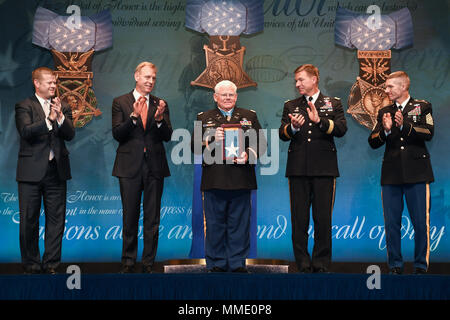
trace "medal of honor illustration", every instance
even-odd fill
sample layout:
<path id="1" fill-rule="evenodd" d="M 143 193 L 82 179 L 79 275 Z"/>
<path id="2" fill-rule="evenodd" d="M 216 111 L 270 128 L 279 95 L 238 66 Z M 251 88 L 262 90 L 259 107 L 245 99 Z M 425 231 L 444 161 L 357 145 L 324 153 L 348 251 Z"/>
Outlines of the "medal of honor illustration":
<path id="1" fill-rule="evenodd" d="M 240 44 L 240 34 L 245 34 L 247 35 L 259 32 L 263 30 L 263 1 L 257 0 L 242 1 L 234 0 L 188 0 L 186 6 L 186 27 L 196 31 L 209 34 L 210 39 L 209 44 L 204 46 L 206 61 L 206 68 L 196 79 L 191 82 L 191 85 L 201 86 L 209 88 L 213 88 L 219 82 L 223 80 L 229 80 L 235 83 L 238 88 L 242 88 L 257 85 L 243 69 L 243 64 L 245 47 Z"/>
<path id="2" fill-rule="evenodd" d="M 112 46 L 112 21 L 109 11 L 104 11 L 90 17 L 78 16 L 79 20 L 75 24 L 70 21 L 68 16 L 62 16 L 39 6 L 35 12 L 32 43 L 50 50 L 53 56 L 55 67 L 55 74 L 57 78 L 57 86 L 56 95 L 71 106 L 74 126 L 78 128 L 83 127 L 95 117 L 102 114 L 99 108 L 92 86 L 93 73 L 91 66 L 94 52 L 108 48 Z"/>
<path id="3" fill-rule="evenodd" d="M 398 49 L 413 46 L 413 28 L 411 15 L 407 7 L 387 15 L 379 15 L 376 22 L 371 21 L 371 15 L 361 15 L 339 7 L 336 14 L 335 35 L 335 44 L 357 50 L 357 56 L 360 67 L 359 75 L 351 89 L 348 99 L 348 111 L 357 122 L 369 129 L 374 128 L 379 109 L 392 103 L 384 92 L 386 79 L 391 71 L 390 61 L 391 57 L 391 48 Z"/>

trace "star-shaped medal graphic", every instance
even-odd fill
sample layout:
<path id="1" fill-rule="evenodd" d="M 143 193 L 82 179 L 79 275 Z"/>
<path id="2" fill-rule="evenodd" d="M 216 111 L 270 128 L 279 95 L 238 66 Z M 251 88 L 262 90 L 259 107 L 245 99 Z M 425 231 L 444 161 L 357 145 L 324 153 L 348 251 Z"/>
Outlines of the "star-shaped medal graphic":
<path id="1" fill-rule="evenodd" d="M 238 147 L 234 145 L 234 141 L 232 141 L 230 145 L 224 148 L 227 150 L 227 157 L 230 157 L 234 155 L 234 156 L 238 157 L 237 151 L 239 150 L 239 147 Z"/>

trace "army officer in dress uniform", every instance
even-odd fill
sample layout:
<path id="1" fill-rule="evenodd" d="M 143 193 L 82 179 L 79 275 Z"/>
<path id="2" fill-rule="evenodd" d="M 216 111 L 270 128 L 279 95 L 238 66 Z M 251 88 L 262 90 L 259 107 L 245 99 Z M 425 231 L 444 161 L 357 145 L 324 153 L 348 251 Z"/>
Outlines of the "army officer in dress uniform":
<path id="1" fill-rule="evenodd" d="M 265 138 L 261 142 L 262 148 L 258 148 L 260 123 L 254 111 L 236 107 L 237 95 L 237 87 L 233 82 L 225 80 L 218 83 L 215 87 L 214 99 L 217 104 L 216 108 L 198 114 L 196 126 L 201 125 L 202 140 L 197 142 L 194 136 L 193 144 L 194 152 L 199 153 L 199 149 L 203 152 L 201 188 L 203 195 L 203 207 L 206 223 L 205 255 L 208 272 L 223 272 L 227 271 L 247 273 L 246 262 L 250 246 L 250 231 L 251 191 L 257 188 L 255 169 L 256 158 L 265 152 L 266 146 Z M 230 150 L 235 154 L 234 159 L 223 161 L 222 155 L 225 132 L 222 126 L 230 124 L 238 124 L 246 134 L 241 152 Z M 195 143 L 204 147 L 196 150 Z M 208 159 L 208 154 L 214 158 Z M 253 135 L 253 139 L 249 138 Z"/>
<path id="2" fill-rule="evenodd" d="M 331 235 L 331 227 L 332 211 L 334 203 L 336 179 L 339 175 L 336 148 L 333 137 L 342 137 L 347 131 L 346 121 L 340 99 L 324 96 L 318 88 L 319 80 L 319 70 L 311 64 L 300 65 L 294 72 L 296 87 L 301 95 L 300 97 L 285 103 L 279 131 L 279 136 L 282 141 L 290 141 L 287 161 L 286 176 L 289 180 L 293 248 L 297 266 L 300 273 L 319 272 L 327 272 L 331 261 L 332 246 Z M 314 246 L 311 258 L 308 252 L 308 232 L 311 204 L 314 223 Z"/>
<path id="3" fill-rule="evenodd" d="M 394 103 L 379 110 L 376 124 L 368 139 L 370 146 L 375 149 L 386 144 L 381 173 L 382 199 L 384 214 L 388 263 L 391 274 L 401 274 L 403 270 L 403 261 L 401 253 L 401 227 L 402 213 L 404 206 L 403 197 L 405 197 L 415 234 L 415 242 L 414 265 L 416 274 L 426 273 L 429 265 L 429 254 L 430 250 L 429 227 L 430 194 L 429 183 L 434 181 L 430 158 L 425 142 L 432 139 L 434 132 L 431 104 L 427 101 L 412 99 L 409 94 L 410 79 L 404 71 L 398 71 L 388 75 L 385 92 Z"/>

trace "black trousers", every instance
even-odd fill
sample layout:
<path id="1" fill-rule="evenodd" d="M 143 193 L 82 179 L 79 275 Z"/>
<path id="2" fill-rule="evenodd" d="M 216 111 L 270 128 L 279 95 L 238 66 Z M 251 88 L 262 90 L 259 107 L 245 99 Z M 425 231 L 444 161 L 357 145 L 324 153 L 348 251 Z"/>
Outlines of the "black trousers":
<path id="1" fill-rule="evenodd" d="M 123 240 L 122 255 L 121 261 L 123 265 L 127 265 L 131 266 L 135 264 L 137 256 L 139 223 L 140 212 L 142 193 L 143 191 L 143 238 L 144 242 L 142 258 L 143 265 L 149 266 L 153 265 L 157 250 L 159 231 L 161 201 L 164 179 L 153 177 L 145 160 L 142 167 L 138 172 L 136 176 L 132 178 L 119 177 L 120 188 L 123 210 L 123 229 L 122 236 Z"/>
<path id="2" fill-rule="evenodd" d="M 331 235 L 331 229 L 332 211 L 334 203 L 335 189 L 336 178 L 332 177 L 310 177 L 300 176 L 298 177 L 289 177 L 289 182 L 291 215 L 293 251 L 299 270 L 307 268 L 320 269 L 318 268 L 328 269 L 331 261 L 332 246 Z M 312 260 L 308 252 L 308 232 L 310 217 L 310 209 L 312 205 L 312 215 L 314 223 L 314 245 L 312 255 Z"/>
<path id="3" fill-rule="evenodd" d="M 47 171 L 42 181 L 34 183 L 28 182 L 18 182 L 20 218 L 20 225 L 19 229 L 21 257 L 23 265 L 26 271 L 39 271 L 42 267 L 44 270 L 48 268 L 57 268 L 61 260 L 61 252 L 63 232 L 64 232 L 66 208 L 66 193 L 67 189 L 65 180 L 60 180 L 58 175 L 56 161 L 54 160 L 49 163 Z M 44 252 L 41 266 L 39 246 L 39 220 L 42 200 L 43 198 L 45 217 L 45 229 Z"/>

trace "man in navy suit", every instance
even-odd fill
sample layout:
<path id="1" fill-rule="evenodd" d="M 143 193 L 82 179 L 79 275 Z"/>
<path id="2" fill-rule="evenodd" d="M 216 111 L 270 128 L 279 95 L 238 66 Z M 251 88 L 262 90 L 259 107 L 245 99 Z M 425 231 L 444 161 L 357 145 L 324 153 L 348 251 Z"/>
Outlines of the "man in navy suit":
<path id="1" fill-rule="evenodd" d="M 72 122 L 71 108 L 67 104 L 62 104 L 59 98 L 54 98 L 56 90 L 56 78 L 51 68 L 41 67 L 33 71 L 32 79 L 36 94 L 16 104 L 15 109 L 15 117 L 16 125 L 20 138 L 20 145 L 16 177 L 18 184 L 20 219 L 20 244 L 22 263 L 26 273 L 39 273 L 43 271 L 54 275 L 61 259 L 61 248 L 65 222 L 66 200 L 66 181 L 71 178 L 69 154 L 64 141 L 69 141 L 74 138 L 75 132 Z M 39 219 L 42 198 L 44 203 L 45 213 L 45 249 L 41 264 L 39 248 Z"/>
<path id="2" fill-rule="evenodd" d="M 154 87 L 156 80 L 157 69 L 155 65 L 149 62 L 142 62 L 137 67 L 134 74 L 136 85 L 134 90 L 113 100 L 112 109 L 112 132 L 114 138 L 119 144 L 112 174 L 119 178 L 120 189 L 123 209 L 123 231 L 122 266 L 121 273 L 133 273 L 137 255 L 138 225 L 142 192 L 144 193 L 143 204 L 144 244 L 142 260 L 143 272 L 151 273 L 156 254 L 159 231 L 161 199 L 162 195 L 164 178 L 170 175 L 163 142 L 170 142 L 172 131 L 168 106 L 163 100 L 150 94 Z"/>

